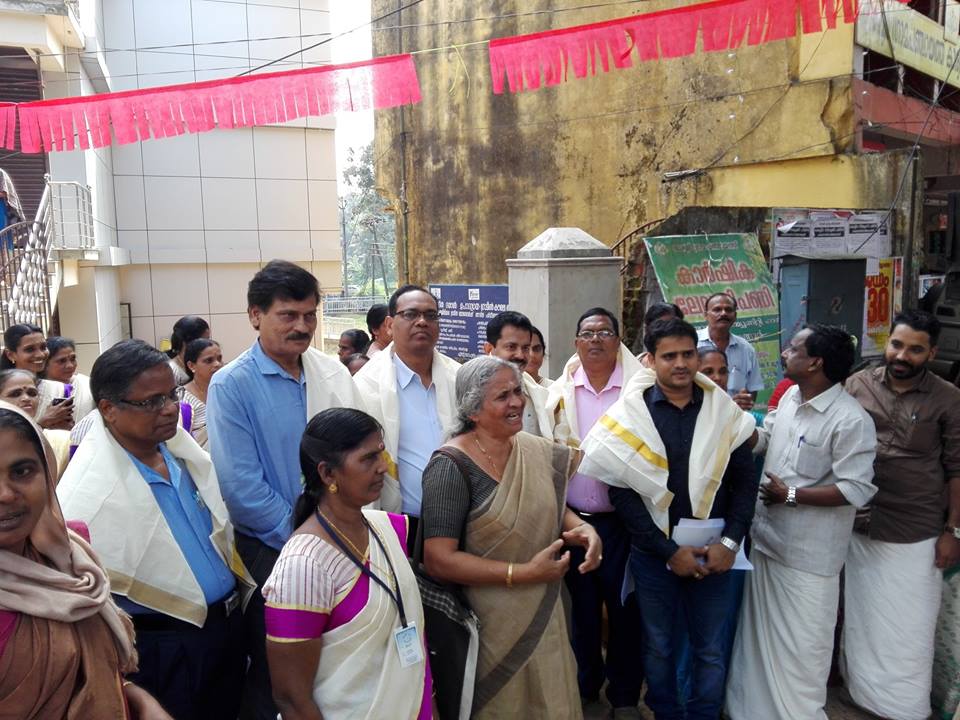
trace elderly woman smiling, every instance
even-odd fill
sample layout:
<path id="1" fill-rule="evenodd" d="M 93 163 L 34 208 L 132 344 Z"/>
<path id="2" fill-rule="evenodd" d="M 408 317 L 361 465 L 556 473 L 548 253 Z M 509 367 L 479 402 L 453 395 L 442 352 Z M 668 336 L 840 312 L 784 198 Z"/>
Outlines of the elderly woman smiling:
<path id="1" fill-rule="evenodd" d="M 516 366 L 489 355 L 470 360 L 458 370 L 456 381 L 457 423 L 449 442 L 434 455 L 423 474 L 424 565 L 435 579 L 464 586 L 465 595 L 480 622 L 480 645 L 472 716 L 482 718 L 514 717 L 520 711 L 527 718 L 581 718 L 574 660 L 560 602 L 561 581 L 570 563 L 570 553 L 562 551 L 564 544 L 585 546 L 587 559 L 578 567 L 582 574 L 597 568 L 601 559 L 601 543 L 596 531 L 565 506 L 566 484 L 578 465 L 579 452 L 521 431 L 524 399 L 520 374 Z"/>

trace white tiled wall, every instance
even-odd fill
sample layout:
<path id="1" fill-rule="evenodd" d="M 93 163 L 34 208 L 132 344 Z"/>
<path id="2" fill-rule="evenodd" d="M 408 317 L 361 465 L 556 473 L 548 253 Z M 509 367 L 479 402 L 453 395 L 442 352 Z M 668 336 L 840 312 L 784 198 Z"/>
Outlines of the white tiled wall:
<path id="1" fill-rule="evenodd" d="M 119 271 L 119 299 L 130 303 L 134 335 L 156 343 L 169 335 L 174 320 L 186 313 L 208 317 L 229 358 L 248 345 L 254 335 L 246 319 L 246 284 L 262 263 L 277 257 L 305 263 L 313 269 L 325 290 L 338 291 L 341 280 L 333 126 L 331 117 L 277 126 L 226 130 L 112 147 L 112 183 L 106 184 L 115 205 L 116 242 L 129 249 L 134 264 Z M 106 53 L 111 89 L 120 90 L 230 77 L 319 41 L 330 28 L 328 0 L 102 0 L 103 47 L 122 50 Z M 331 62 L 327 45 L 268 68 L 262 73 Z"/>

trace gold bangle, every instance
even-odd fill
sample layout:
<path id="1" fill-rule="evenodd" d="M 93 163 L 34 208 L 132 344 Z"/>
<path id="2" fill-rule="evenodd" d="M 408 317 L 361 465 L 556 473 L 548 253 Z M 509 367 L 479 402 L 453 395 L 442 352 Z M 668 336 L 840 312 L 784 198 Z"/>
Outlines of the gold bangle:
<path id="1" fill-rule="evenodd" d="M 124 680 L 122 684 L 122 688 L 126 688 L 126 687 L 134 684 L 133 682 L 128 680 Z"/>
<path id="2" fill-rule="evenodd" d="M 510 562 L 508 565 L 506 579 L 506 586 L 509 588 L 513 587 L 513 579 L 514 563 Z"/>

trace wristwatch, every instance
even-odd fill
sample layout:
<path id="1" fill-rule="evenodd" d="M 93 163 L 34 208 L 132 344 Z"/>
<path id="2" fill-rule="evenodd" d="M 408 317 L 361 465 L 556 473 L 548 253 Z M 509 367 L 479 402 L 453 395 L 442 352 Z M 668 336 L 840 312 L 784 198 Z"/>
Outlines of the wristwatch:
<path id="1" fill-rule="evenodd" d="M 956 539 L 960 540 L 960 527 L 956 527 L 948 525 L 946 525 L 944 529 L 946 533 L 949 533 Z"/>
<path id="2" fill-rule="evenodd" d="M 724 536 L 720 538 L 720 544 L 722 545 L 736 555 L 739 553 L 740 548 L 740 544 L 728 537 Z"/>
<path id="3" fill-rule="evenodd" d="M 797 507 L 798 504 L 796 496 L 797 492 L 797 488 L 794 486 L 789 486 L 788 489 L 787 496 L 785 501 L 785 505 L 789 507 Z"/>

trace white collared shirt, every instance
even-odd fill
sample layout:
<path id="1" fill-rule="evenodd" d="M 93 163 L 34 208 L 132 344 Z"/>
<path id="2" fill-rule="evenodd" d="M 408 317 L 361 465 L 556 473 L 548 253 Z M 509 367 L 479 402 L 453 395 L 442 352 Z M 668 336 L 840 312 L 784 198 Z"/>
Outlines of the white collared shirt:
<path id="1" fill-rule="evenodd" d="M 766 449 L 765 471 L 777 475 L 786 485 L 798 488 L 836 486 L 850 504 L 835 507 L 764 505 L 759 498 L 751 532 L 753 548 L 789 567 L 821 576 L 832 576 L 838 574 L 845 560 L 852 532 L 856 509 L 867 505 L 877 490 L 872 480 L 876 445 L 874 422 L 856 400 L 838 384 L 803 403 L 798 386 L 791 387 L 784 395 L 777 409 L 768 413 L 759 434 L 758 450 Z"/>
<path id="2" fill-rule="evenodd" d="M 403 513 L 416 517 L 420 516 L 422 496 L 422 473 L 432 454 L 442 443 L 442 428 L 437 409 L 437 397 L 435 383 L 425 388 L 419 375 L 413 371 L 394 353 L 392 357 L 397 377 L 397 393 L 399 409 L 399 430 L 397 462 Z"/>

